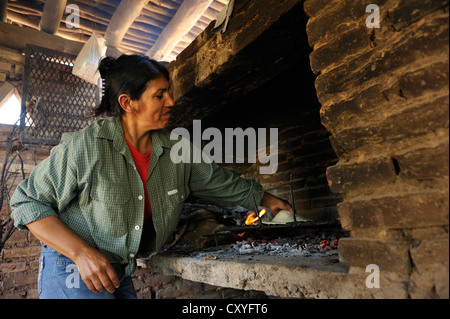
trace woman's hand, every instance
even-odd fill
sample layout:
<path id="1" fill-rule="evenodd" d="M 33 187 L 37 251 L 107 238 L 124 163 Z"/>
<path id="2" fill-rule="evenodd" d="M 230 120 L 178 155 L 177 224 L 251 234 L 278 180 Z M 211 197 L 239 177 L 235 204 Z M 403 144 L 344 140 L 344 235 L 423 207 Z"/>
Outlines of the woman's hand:
<path id="1" fill-rule="evenodd" d="M 74 260 L 74 261 L 77 266 L 82 279 L 89 289 L 94 292 L 100 292 L 106 290 L 111 293 L 113 293 L 115 289 L 119 287 L 119 280 L 115 271 L 108 259 L 101 253 L 97 250 L 91 247 L 88 247 L 80 252 Z"/>
<path id="2" fill-rule="evenodd" d="M 265 192 L 262 200 L 260 204 L 260 205 L 268 208 L 275 214 L 279 214 L 277 213 L 281 210 L 287 210 L 291 212 L 293 215 L 293 209 L 291 205 L 286 201 L 275 196 L 269 193 Z"/>

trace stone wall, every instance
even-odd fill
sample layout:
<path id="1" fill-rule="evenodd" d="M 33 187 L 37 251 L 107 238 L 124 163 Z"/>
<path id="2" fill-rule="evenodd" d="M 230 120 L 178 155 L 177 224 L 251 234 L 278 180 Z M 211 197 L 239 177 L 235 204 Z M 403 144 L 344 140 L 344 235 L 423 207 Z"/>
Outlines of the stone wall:
<path id="1" fill-rule="evenodd" d="M 312 70 L 318 75 L 315 84 L 318 97 L 322 106 L 320 111 L 322 123 L 331 134 L 331 142 L 340 161 L 327 169 L 327 179 L 332 191 L 343 195 L 343 202 L 337 206 L 342 225 L 352 236 L 341 240 L 339 250 L 340 260 L 353 267 L 353 272 L 363 271 L 368 264 L 378 264 L 382 276 L 402 285 L 406 296 L 416 298 L 449 298 L 448 275 L 449 271 L 448 202 L 449 152 L 448 123 L 448 1 L 407 1 L 399 0 L 365 1 L 338 0 L 332 1 L 306 0 L 303 6 L 309 17 L 307 28 L 309 43 L 314 49 L 310 57 Z M 378 4 L 380 12 L 380 28 L 367 28 L 365 21 L 370 12 L 365 11 L 367 4 Z"/>

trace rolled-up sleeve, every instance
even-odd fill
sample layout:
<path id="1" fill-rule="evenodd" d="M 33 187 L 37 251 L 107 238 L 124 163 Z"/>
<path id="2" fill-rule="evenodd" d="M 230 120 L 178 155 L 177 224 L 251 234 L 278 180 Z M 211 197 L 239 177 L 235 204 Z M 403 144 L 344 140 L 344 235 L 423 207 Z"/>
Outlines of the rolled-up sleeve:
<path id="1" fill-rule="evenodd" d="M 50 156 L 36 166 L 28 178 L 22 181 L 17 187 L 12 197 L 10 202 L 14 224 L 18 229 L 26 229 L 26 225 L 32 222 L 48 216 L 57 216 L 60 211 L 64 209 L 68 204 L 76 195 L 77 184 L 76 171 L 69 162 L 70 154 L 67 144 L 60 144 L 52 149 Z"/>

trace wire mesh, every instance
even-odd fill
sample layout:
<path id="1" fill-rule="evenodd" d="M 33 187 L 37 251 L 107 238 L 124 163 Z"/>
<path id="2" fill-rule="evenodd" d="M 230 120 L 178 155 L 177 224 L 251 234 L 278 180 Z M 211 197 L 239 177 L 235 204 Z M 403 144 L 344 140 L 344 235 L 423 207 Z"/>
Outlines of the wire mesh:
<path id="1" fill-rule="evenodd" d="M 97 104 L 99 100 L 98 86 L 89 83 L 71 73 L 76 56 L 53 50 L 32 45 L 27 45 L 26 50 L 22 104 L 22 117 L 20 125 L 21 129 L 21 141 L 28 143 L 47 144 L 54 145 L 58 144 L 63 133 L 77 131 L 90 124 L 93 120 L 88 111 Z"/>

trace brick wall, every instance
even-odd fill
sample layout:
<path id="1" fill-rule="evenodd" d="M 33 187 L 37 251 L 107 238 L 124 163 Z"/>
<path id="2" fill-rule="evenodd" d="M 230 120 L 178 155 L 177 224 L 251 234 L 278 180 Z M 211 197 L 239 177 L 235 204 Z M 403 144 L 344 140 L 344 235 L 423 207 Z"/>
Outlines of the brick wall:
<path id="1" fill-rule="evenodd" d="M 38 267 L 38 262 L 40 251 L 40 243 L 32 234 L 26 231 L 21 231 L 15 230 L 11 237 L 7 240 L 3 249 L 0 253 L 0 299 L 13 298 L 37 298 L 37 286 L 36 286 Z M 49 153 L 48 148 L 35 151 L 23 151 L 21 155 L 23 162 L 23 169 L 27 177 L 38 162 L 48 157 Z M 12 129 L 12 125 L 0 125 L 0 170 L 2 169 Z M 18 183 L 22 181 L 22 177 L 20 171 L 22 166 L 17 159 L 11 167 L 10 172 L 16 173 L 8 181 L 8 186 L 12 185 L 10 194 L 11 196 Z M 7 201 L 5 200 L 1 209 L 2 219 L 11 213 L 7 206 Z M 9 155 L 12 157 L 14 152 Z"/>
<path id="2" fill-rule="evenodd" d="M 336 164 L 337 158 L 329 140 L 329 133 L 321 123 L 319 111 L 320 107 L 314 87 L 315 76 L 311 69 L 309 61 L 310 48 L 305 30 L 308 19 L 303 9 L 303 1 L 291 0 L 279 2 L 269 0 L 249 1 L 237 1 L 226 33 L 215 33 L 211 23 L 168 67 L 171 72 L 173 94 L 179 111 L 172 118 L 173 127 L 190 127 L 193 120 L 201 120 L 202 130 L 212 127 L 220 129 L 224 138 L 226 129 L 267 128 L 278 128 L 278 166 L 275 174 L 260 174 L 260 168 L 267 165 L 259 163 L 251 164 L 246 157 L 245 163 L 237 163 L 236 159 L 225 166 L 246 178 L 255 179 L 267 189 L 288 184 L 293 185 L 296 210 L 302 217 L 313 220 L 335 219 L 338 215 L 336 204 L 342 200 L 341 196 L 330 191 L 326 177 L 326 167 Z M 286 187 L 272 192 L 285 199 L 290 200 L 290 190 Z"/>
<path id="3" fill-rule="evenodd" d="M 351 238 L 341 239 L 339 253 L 341 261 L 351 266 L 354 271 L 363 271 L 368 264 L 377 264 L 383 277 L 402 283 L 407 296 L 415 298 L 449 298 L 448 179 L 449 175 L 448 100 L 448 1 L 385 0 L 381 1 L 319 0 L 306 0 L 303 7 L 309 16 L 307 31 L 310 45 L 314 49 L 310 57 L 312 70 L 318 75 L 315 84 L 321 107 L 320 112 L 322 123 L 331 134 L 331 142 L 340 161 L 327 169 L 327 179 L 332 191 L 343 195 L 343 202 L 337 206 L 343 228 L 350 230 Z M 380 28 L 369 29 L 366 25 L 366 6 L 372 3 L 380 6 Z"/>
<path id="4" fill-rule="evenodd" d="M 289 184 L 293 187 L 296 212 L 303 218 L 318 221 L 334 219 L 338 217 L 336 205 L 342 200 L 341 196 L 330 191 L 326 177 L 326 168 L 336 163 L 337 158 L 329 140 L 329 134 L 321 123 L 319 111 L 320 105 L 315 94 L 314 83 L 314 75 L 311 71 L 309 66 L 308 51 L 298 57 L 299 62 L 294 64 L 289 70 L 282 73 L 258 88 L 250 92 L 244 97 L 225 105 L 222 110 L 215 113 L 209 117 L 202 119 L 202 130 L 210 127 L 219 128 L 225 138 L 225 129 L 266 128 L 266 145 L 270 145 L 269 134 L 269 128 L 278 128 L 278 164 L 275 174 L 261 174 L 260 168 L 269 165 L 261 163 L 258 156 L 254 165 L 245 158 L 245 163 L 238 164 L 235 157 L 232 164 L 223 164 L 228 168 L 236 172 L 245 178 L 254 179 L 262 184 L 265 189 L 280 188 L 270 192 L 284 199 L 291 201 L 291 194 L 289 188 L 281 186 Z"/>
<path id="5" fill-rule="evenodd" d="M 0 298 L 32 298 L 37 297 L 37 292 L 35 283 L 37 278 L 38 256 L 40 252 L 39 242 L 29 232 L 21 232 L 15 231 L 9 239 L 0 254 Z M 22 82 L 25 60 L 25 56 L 18 50 L 0 46 L 0 85 L 8 82 L 12 87 L 16 87 L 20 94 L 22 90 Z M 3 169 L 3 164 L 12 129 L 12 125 L 0 125 L 0 169 Z M 31 172 L 35 164 L 35 160 L 39 161 L 48 156 L 48 152 L 38 152 L 34 158 L 32 152 L 23 152 L 24 166 L 24 170 L 27 175 Z M 9 215 L 9 211 L 6 200 L 4 204 L 0 212 L 2 219 Z M 20 174 L 16 174 L 16 178 L 10 192 L 14 191 L 15 187 L 21 180 Z M 21 168 L 16 161 L 12 167 L 11 171 L 16 171 Z"/>

